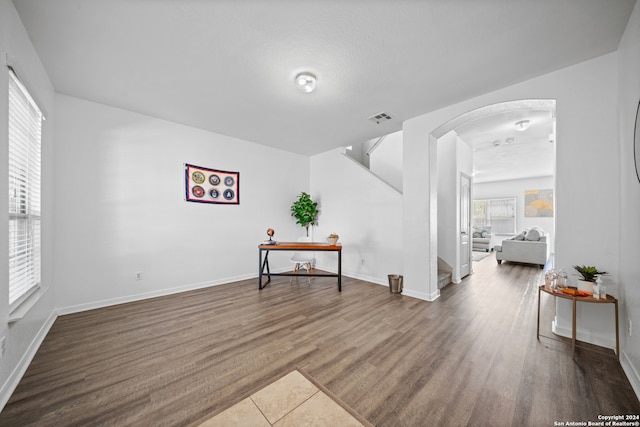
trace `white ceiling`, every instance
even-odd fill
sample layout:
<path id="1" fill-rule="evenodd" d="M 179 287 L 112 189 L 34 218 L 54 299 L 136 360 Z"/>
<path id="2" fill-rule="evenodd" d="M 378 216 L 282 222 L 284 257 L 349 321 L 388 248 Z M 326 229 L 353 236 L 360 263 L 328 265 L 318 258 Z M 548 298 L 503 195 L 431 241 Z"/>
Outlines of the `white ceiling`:
<path id="1" fill-rule="evenodd" d="M 402 121 L 481 94 L 616 50 L 636 0 L 395 0 L 295 0 L 251 1 L 151 0 L 13 0 L 57 92 L 308 155 L 366 140 L 401 129 Z M 305 69 L 318 75 L 318 89 L 310 95 L 297 91 L 292 82 L 295 75 Z M 378 126 L 366 118 L 384 111 L 395 119 Z"/>
<path id="2" fill-rule="evenodd" d="M 468 123 L 455 129 L 457 135 L 473 149 L 473 155 L 474 183 L 547 176 L 553 175 L 555 167 L 555 107 L 547 109 L 532 109 L 520 108 L 489 115 Z M 528 120 L 530 124 L 529 128 L 523 131 L 516 130 L 515 123 L 524 120 Z"/>

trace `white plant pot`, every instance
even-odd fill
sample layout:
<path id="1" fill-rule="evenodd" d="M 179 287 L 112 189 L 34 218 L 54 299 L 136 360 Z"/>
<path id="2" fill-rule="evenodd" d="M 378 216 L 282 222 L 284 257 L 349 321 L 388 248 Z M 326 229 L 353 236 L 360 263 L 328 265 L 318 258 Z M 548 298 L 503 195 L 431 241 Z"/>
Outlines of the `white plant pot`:
<path id="1" fill-rule="evenodd" d="M 578 289 L 581 290 L 589 292 L 593 292 L 593 286 L 594 282 L 587 281 L 583 280 L 578 280 Z"/>

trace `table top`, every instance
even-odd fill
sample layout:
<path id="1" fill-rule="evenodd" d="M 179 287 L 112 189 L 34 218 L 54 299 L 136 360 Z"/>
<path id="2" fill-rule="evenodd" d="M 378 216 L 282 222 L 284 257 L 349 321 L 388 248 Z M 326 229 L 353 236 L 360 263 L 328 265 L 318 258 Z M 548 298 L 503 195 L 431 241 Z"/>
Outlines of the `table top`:
<path id="1" fill-rule="evenodd" d="M 557 290 L 555 291 L 549 288 L 545 285 L 540 285 L 539 289 L 544 292 L 558 297 L 567 299 L 593 303 L 613 303 L 617 302 L 617 299 L 610 295 L 606 294 L 606 299 L 602 298 L 598 299 L 594 298 L 592 295 L 586 296 L 582 296 L 567 294 L 561 291 Z"/>
<path id="2" fill-rule="evenodd" d="M 336 243 L 335 245 L 325 242 L 278 242 L 275 244 L 260 244 L 259 247 L 261 249 L 274 250 L 301 250 L 334 251 L 341 251 L 342 247 L 341 243 Z"/>

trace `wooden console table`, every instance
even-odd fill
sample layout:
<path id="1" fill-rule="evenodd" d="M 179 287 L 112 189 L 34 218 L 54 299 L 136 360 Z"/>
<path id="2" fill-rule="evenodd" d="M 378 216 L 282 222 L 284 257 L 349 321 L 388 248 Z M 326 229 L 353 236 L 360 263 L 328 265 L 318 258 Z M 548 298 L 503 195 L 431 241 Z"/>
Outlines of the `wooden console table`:
<path id="1" fill-rule="evenodd" d="M 538 303 L 537 326 L 537 338 L 539 341 L 540 335 L 540 304 L 541 292 L 544 292 L 555 297 L 560 298 L 567 299 L 572 301 L 572 356 L 575 357 L 576 337 L 576 310 L 577 302 L 594 303 L 612 303 L 615 307 L 615 324 L 616 346 L 616 356 L 619 362 L 619 336 L 618 303 L 617 299 L 609 295 L 606 296 L 606 299 L 596 299 L 591 296 L 581 296 L 566 294 L 560 291 L 554 291 L 548 288 L 544 284 L 538 287 Z"/>
<path id="2" fill-rule="evenodd" d="M 259 244 L 259 281 L 258 285 L 260 290 L 269 284 L 271 280 L 271 276 L 297 276 L 297 273 L 270 273 L 269 267 L 268 256 L 270 251 L 328 251 L 337 252 L 338 256 L 338 270 L 337 274 L 319 273 L 308 273 L 304 276 L 319 277 L 337 277 L 338 283 L 338 291 L 341 292 L 341 257 L 342 245 L 339 243 L 332 245 L 328 243 L 316 242 L 278 242 L 275 244 Z M 268 278 L 267 282 L 263 284 L 263 278 L 265 267 L 266 269 L 266 274 Z M 264 261 L 263 258 L 263 252 L 265 252 Z"/>

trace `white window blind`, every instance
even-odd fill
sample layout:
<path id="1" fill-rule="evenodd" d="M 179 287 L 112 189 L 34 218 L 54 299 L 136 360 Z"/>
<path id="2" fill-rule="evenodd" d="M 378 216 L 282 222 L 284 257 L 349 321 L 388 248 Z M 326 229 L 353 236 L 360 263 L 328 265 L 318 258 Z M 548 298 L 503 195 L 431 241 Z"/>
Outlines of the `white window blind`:
<path id="1" fill-rule="evenodd" d="M 9 175 L 9 299 L 10 309 L 14 309 L 40 285 L 41 243 L 40 232 L 41 216 L 41 132 L 42 114 L 27 90 L 10 67 L 9 72 L 9 127 L 8 131 L 9 147 L 8 171 Z"/>
<path id="2" fill-rule="evenodd" d="M 499 199 L 478 199 L 473 201 L 473 222 L 474 226 L 490 226 L 492 234 L 511 234 L 515 233 L 516 227 L 516 198 L 501 198 Z"/>

